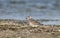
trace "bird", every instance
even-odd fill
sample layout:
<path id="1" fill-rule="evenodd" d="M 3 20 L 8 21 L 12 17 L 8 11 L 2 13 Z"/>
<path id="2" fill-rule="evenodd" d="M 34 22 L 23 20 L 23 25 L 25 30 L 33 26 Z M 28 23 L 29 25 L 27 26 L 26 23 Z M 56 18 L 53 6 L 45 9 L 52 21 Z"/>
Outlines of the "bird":
<path id="1" fill-rule="evenodd" d="M 32 16 L 28 16 L 26 19 L 28 20 L 28 24 L 33 27 L 38 27 L 41 23 L 36 20 L 33 19 Z"/>

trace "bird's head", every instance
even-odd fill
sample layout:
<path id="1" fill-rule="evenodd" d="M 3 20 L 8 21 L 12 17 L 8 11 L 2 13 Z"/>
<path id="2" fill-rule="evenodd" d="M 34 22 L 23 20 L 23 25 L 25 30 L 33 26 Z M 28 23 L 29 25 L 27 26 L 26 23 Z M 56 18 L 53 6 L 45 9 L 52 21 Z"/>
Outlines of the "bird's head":
<path id="1" fill-rule="evenodd" d="M 29 16 L 26 18 L 27 20 L 32 19 L 32 16 Z"/>

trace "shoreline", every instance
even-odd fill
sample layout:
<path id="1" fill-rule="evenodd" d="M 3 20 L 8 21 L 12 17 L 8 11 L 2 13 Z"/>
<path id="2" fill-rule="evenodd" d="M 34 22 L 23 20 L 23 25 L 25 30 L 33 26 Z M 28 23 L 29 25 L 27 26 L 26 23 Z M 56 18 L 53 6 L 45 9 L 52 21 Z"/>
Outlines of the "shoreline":
<path id="1" fill-rule="evenodd" d="M 5 19 L 1 20 L 0 21 L 0 38 L 60 38 L 60 25 L 52 25 L 54 26 L 50 25 L 41 25 L 37 27 L 32 27 L 28 25 L 27 26 L 27 21 L 23 20 L 11 20 L 13 19 L 6 20 L 8 19 L 4 20 Z"/>

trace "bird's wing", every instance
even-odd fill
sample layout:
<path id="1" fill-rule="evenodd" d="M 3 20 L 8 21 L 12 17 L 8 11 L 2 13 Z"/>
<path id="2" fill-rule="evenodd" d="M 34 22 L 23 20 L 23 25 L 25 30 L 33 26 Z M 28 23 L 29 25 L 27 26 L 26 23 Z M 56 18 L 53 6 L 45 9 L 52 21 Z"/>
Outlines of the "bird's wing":
<path id="1" fill-rule="evenodd" d="M 39 24 L 41 23 L 33 19 L 29 21 L 32 22 L 34 24 L 40 25 Z"/>

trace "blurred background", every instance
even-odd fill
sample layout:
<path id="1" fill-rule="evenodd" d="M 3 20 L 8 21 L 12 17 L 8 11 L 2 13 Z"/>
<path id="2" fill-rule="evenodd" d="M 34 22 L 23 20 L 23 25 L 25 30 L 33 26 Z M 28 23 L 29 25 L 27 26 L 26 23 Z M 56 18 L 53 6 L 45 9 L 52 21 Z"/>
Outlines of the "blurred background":
<path id="1" fill-rule="evenodd" d="M 60 0 L 0 0 L 0 19 L 14 19 L 23 20 L 27 20 L 25 19 L 27 16 L 31 16 L 35 19 L 40 19 L 38 20 L 43 19 L 47 19 L 52 20 L 50 19 L 55 20 L 59 20 L 59 21 L 46 21 L 42 23 L 47 24 L 56 24 L 60 25 L 60 5 Z"/>

